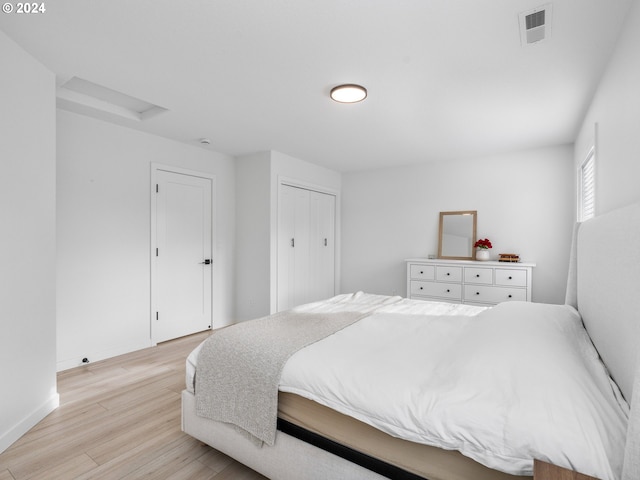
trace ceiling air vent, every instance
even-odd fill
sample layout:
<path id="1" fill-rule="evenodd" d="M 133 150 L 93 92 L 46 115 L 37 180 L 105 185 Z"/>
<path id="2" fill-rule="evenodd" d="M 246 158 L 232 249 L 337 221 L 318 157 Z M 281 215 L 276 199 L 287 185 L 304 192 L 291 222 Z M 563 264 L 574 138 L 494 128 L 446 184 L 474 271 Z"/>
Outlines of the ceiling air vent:
<path id="1" fill-rule="evenodd" d="M 532 10 L 524 12 L 519 15 L 521 39 L 522 47 L 540 42 L 548 38 L 551 33 L 551 22 L 552 4 L 547 4 Z"/>

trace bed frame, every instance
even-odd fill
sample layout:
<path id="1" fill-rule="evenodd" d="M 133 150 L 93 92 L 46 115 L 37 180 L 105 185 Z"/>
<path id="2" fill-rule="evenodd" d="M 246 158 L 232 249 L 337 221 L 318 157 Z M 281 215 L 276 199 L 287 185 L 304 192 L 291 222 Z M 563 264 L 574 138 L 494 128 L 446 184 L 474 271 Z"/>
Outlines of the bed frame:
<path id="1" fill-rule="evenodd" d="M 575 226 L 567 287 L 567 302 L 580 311 L 586 328 L 603 361 L 631 407 L 622 480 L 640 480 L 640 369 L 637 362 L 640 342 L 640 204 L 636 204 L 602 215 Z M 381 479 L 386 477 L 279 430 L 274 447 L 259 447 L 229 425 L 200 417 L 195 414 L 195 396 L 185 390 L 182 394 L 182 427 L 183 431 L 268 477 L 276 480 L 323 479 Z M 449 477 L 445 480 L 473 480 L 474 477 Z"/>

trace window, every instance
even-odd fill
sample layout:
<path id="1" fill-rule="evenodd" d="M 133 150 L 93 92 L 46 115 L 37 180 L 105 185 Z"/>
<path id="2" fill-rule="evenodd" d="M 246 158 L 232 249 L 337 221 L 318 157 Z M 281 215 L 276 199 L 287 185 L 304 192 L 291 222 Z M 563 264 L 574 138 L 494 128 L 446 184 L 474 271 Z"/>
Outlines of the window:
<path id="1" fill-rule="evenodd" d="M 586 157 L 580 168 L 579 177 L 578 220 L 582 222 L 591 218 L 595 215 L 595 148 L 592 147 Z"/>

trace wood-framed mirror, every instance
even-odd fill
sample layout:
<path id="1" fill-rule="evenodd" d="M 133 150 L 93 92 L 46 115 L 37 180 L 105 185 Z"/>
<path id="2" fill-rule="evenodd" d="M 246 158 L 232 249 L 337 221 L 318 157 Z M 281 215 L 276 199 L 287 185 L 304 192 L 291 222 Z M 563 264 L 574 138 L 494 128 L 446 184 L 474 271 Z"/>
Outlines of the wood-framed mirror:
<path id="1" fill-rule="evenodd" d="M 445 259 L 472 260 L 475 258 L 475 251 L 473 247 L 476 240 L 477 216 L 477 211 L 451 211 L 449 212 L 440 212 L 439 225 L 439 235 L 438 258 Z"/>

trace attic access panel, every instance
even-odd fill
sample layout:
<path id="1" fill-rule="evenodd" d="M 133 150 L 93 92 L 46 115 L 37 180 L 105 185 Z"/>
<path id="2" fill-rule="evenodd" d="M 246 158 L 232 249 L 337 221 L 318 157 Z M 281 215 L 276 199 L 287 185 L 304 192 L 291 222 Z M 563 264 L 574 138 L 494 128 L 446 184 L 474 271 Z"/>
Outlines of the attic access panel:
<path id="1" fill-rule="evenodd" d="M 73 77 L 58 86 L 56 95 L 58 106 L 64 109 L 83 114 L 92 113 L 100 118 L 105 115 L 116 116 L 130 120 L 143 121 L 167 111 L 167 109 L 109 88 L 78 77 Z"/>

